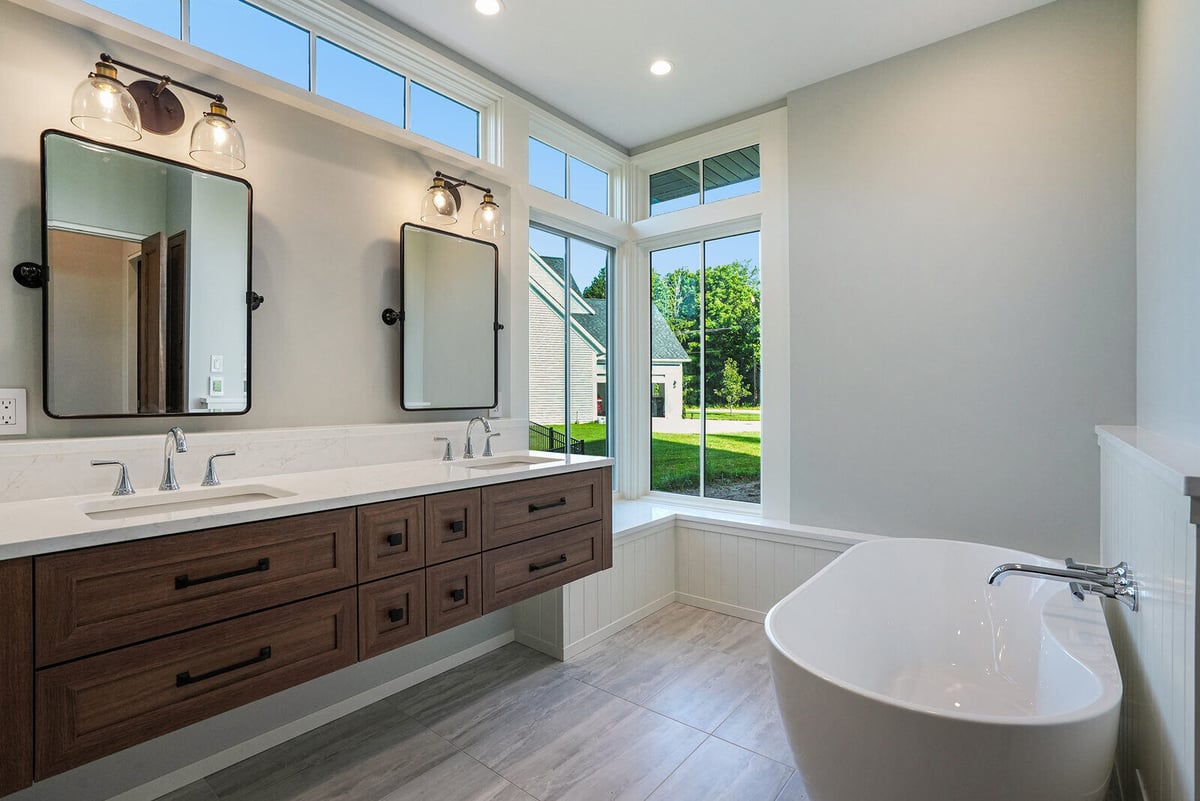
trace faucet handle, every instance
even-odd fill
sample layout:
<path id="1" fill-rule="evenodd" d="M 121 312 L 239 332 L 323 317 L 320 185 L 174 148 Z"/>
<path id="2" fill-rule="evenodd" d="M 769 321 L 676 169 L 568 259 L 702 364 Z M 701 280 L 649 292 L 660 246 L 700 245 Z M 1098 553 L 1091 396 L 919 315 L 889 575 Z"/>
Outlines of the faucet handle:
<path id="1" fill-rule="evenodd" d="M 210 456 L 207 462 L 206 472 L 201 485 L 205 487 L 217 486 L 221 483 L 216 473 L 214 460 L 223 457 L 231 457 L 236 455 L 236 451 L 227 451 L 225 452 L 217 453 Z"/>
<path id="2" fill-rule="evenodd" d="M 437 436 L 433 438 L 435 442 L 445 442 L 445 449 L 442 457 L 442 461 L 453 461 L 455 458 L 453 453 L 452 444 L 448 437 Z"/>
<path id="3" fill-rule="evenodd" d="M 483 453 L 483 457 L 491 457 L 494 455 L 492 449 L 492 444 L 491 442 L 493 438 L 501 436 L 501 432 L 494 432 L 486 434 L 485 448 Z"/>
<path id="4" fill-rule="evenodd" d="M 117 496 L 124 496 L 136 494 L 131 484 L 127 467 L 124 462 L 113 460 L 91 460 L 91 466 L 120 466 L 120 472 L 117 487 L 113 490 L 112 495 Z"/>

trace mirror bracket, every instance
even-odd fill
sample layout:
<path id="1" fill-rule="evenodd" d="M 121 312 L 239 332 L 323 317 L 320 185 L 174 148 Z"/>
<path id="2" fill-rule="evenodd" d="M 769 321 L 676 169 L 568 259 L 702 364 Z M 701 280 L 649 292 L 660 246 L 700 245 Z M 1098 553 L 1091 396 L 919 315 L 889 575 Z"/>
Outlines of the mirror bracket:
<path id="1" fill-rule="evenodd" d="M 252 291 L 247 292 L 247 302 L 251 311 L 255 311 L 262 305 L 265 300 L 264 296 Z"/>
<path id="2" fill-rule="evenodd" d="M 42 265 L 31 262 L 22 262 L 13 267 L 12 273 L 14 280 L 23 287 L 33 289 L 44 287 L 46 275 L 46 270 Z"/>
<path id="3" fill-rule="evenodd" d="M 504 325 L 498 321 L 494 323 L 494 330 L 498 332 L 504 329 Z"/>
<path id="4" fill-rule="evenodd" d="M 389 326 L 393 326 L 405 319 L 403 311 L 398 311 L 391 308 L 385 308 L 381 314 L 381 318 L 384 323 Z"/>

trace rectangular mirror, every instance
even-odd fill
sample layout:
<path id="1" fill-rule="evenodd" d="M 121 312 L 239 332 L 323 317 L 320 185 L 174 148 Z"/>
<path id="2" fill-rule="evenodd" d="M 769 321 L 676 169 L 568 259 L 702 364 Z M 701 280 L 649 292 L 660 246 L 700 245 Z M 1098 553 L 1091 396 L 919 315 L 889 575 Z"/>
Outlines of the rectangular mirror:
<path id="1" fill-rule="evenodd" d="M 243 414 L 250 408 L 250 305 L 251 186 L 245 181 L 56 131 L 42 135 L 43 260 L 48 278 L 43 289 L 45 410 L 52 417 L 170 416 L 203 413 Z"/>
<path id="2" fill-rule="evenodd" d="M 407 222 L 402 227 L 402 408 L 409 410 L 481 409 L 496 407 L 498 370 L 497 351 L 498 320 L 497 315 L 498 249 L 495 245 Z"/>

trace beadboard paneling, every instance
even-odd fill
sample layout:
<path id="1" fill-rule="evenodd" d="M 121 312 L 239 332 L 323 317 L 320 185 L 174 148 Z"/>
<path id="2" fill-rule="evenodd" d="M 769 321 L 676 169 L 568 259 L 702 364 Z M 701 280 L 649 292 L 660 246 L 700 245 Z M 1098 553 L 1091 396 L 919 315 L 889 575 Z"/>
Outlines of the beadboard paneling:
<path id="1" fill-rule="evenodd" d="M 784 542 L 755 536 L 746 529 L 690 522 L 676 523 L 677 600 L 761 623 L 767 611 L 778 601 L 829 563 L 849 546 L 799 538 L 794 542 Z"/>
<path id="2" fill-rule="evenodd" d="M 1123 677 L 1124 692 L 1117 762 L 1126 801 L 1194 801 L 1196 764 L 1196 531 L 1190 520 L 1192 500 L 1162 478 L 1145 459 L 1113 447 L 1101 440 L 1101 480 L 1102 486 L 1101 551 L 1104 564 L 1129 561 L 1140 587 L 1140 609 L 1136 614 L 1117 604 L 1106 604 L 1110 630 Z"/>
<path id="3" fill-rule="evenodd" d="M 613 568 L 584 578 L 515 605 L 514 622 L 517 641 L 560 659 L 570 658 L 614 633 L 675 601 L 676 568 L 674 523 L 668 521 L 662 525 L 619 538 L 614 542 Z"/>

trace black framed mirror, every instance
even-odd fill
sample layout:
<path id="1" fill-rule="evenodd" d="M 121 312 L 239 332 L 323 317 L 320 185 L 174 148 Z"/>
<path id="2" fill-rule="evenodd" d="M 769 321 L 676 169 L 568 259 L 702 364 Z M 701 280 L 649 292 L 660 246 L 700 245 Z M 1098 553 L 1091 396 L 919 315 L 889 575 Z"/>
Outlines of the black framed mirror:
<path id="1" fill-rule="evenodd" d="M 401 228 L 401 256 L 402 287 L 400 319 L 403 339 L 401 362 L 403 410 L 464 410 L 496 407 L 498 400 L 498 291 L 499 255 L 497 245 L 407 222 Z"/>
<path id="2" fill-rule="evenodd" d="M 43 364 L 45 412 L 53 418 L 72 418 L 244 414 L 250 409 L 251 219 L 252 188 L 247 181 L 50 129 L 42 134 Z"/>

